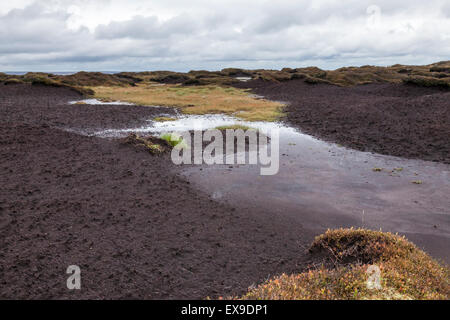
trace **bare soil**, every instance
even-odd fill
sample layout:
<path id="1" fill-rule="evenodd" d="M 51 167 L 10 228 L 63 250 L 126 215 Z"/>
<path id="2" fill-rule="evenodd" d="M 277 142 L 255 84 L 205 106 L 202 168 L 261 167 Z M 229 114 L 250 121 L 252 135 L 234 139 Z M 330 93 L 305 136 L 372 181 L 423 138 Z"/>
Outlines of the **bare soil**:
<path id="1" fill-rule="evenodd" d="M 67 101 L 82 98 L 69 89 L 26 85 L 0 86 L 0 299 L 110 299 L 114 298 L 125 299 L 195 299 L 242 294 L 251 286 L 283 272 L 289 273 L 302 271 L 307 265 L 313 262 L 305 252 L 306 245 L 311 242 L 313 236 L 304 231 L 301 225 L 248 210 L 242 213 L 231 206 L 217 203 L 205 194 L 194 190 L 185 179 L 178 175 L 167 154 L 153 156 L 147 151 L 124 144 L 117 140 L 79 135 L 100 129 L 119 128 L 142 125 L 150 117 L 162 111 L 154 108 L 126 106 L 68 105 Z M 68 265 L 78 265 L 81 269 L 82 290 L 69 291 L 66 286 Z"/>
<path id="2" fill-rule="evenodd" d="M 68 101 L 82 98 L 79 94 L 66 88 L 36 86 L 17 84 L 0 87 L 0 299 L 132 299 L 195 299 L 242 294 L 250 287 L 278 274 L 299 272 L 320 261 L 306 251 L 314 236 L 299 220 L 286 215 L 274 214 L 276 208 L 268 206 L 265 210 L 249 207 L 244 210 L 237 204 L 217 202 L 183 178 L 166 153 L 152 156 L 147 150 L 124 144 L 120 140 L 95 137 L 85 135 L 104 129 L 120 129 L 145 125 L 149 118 L 173 112 L 167 108 L 129 106 L 68 105 Z M 402 156 L 450 163 L 449 128 L 449 91 L 392 84 L 376 84 L 347 88 L 319 84 L 310 85 L 298 80 L 277 83 L 258 80 L 239 84 L 273 100 L 289 101 L 287 120 L 308 133 L 358 149 Z M 70 265 L 80 265 L 82 274 L 82 290 L 69 291 L 66 286 L 66 268 Z M 307 208 L 297 207 L 296 216 L 311 216 L 315 214 Z"/>

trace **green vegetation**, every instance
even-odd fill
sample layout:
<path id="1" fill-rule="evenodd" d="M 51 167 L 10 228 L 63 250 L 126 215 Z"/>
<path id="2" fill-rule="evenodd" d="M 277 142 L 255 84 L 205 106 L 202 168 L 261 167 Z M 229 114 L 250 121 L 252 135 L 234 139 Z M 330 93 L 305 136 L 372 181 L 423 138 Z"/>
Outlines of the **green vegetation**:
<path id="1" fill-rule="evenodd" d="M 411 181 L 411 183 L 421 185 L 419 184 L 423 184 L 423 181 L 421 180 L 415 180 Z"/>
<path id="2" fill-rule="evenodd" d="M 448 300 L 450 291 L 449 280 L 450 271 L 448 267 L 441 265 L 404 238 L 394 234 L 360 229 L 329 230 L 324 234 L 316 237 L 310 248 L 311 254 L 325 255 L 331 268 L 320 267 L 300 274 L 288 275 L 284 274 L 271 280 L 248 292 L 242 299 L 443 299 Z M 380 270 L 380 282 L 381 288 L 370 288 L 366 285 L 369 278 L 368 267 L 375 264 Z"/>
<path id="3" fill-rule="evenodd" d="M 188 146 L 187 144 L 180 135 L 173 133 L 165 133 L 160 136 L 161 139 L 167 142 L 170 146 L 175 147 L 177 146 L 179 148 L 188 148 Z"/>

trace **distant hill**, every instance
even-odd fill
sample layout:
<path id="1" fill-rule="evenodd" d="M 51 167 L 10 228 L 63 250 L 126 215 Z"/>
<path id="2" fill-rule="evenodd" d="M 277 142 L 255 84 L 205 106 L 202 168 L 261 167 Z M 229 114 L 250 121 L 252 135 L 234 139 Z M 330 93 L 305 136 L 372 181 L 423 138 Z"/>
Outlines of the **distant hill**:
<path id="1" fill-rule="evenodd" d="M 185 73 L 168 71 L 124 72 L 114 74 L 95 72 L 79 72 L 74 74 L 62 75 L 47 73 L 28 73 L 21 75 L 15 75 L 0 73 L 0 81 L 5 84 L 26 83 L 60 86 L 69 86 L 77 88 L 97 86 L 135 86 L 140 83 L 151 82 L 191 85 L 231 85 L 240 81 L 237 77 L 247 77 L 253 79 L 262 79 L 268 81 L 282 82 L 297 79 L 302 79 L 311 84 L 323 83 L 341 86 L 349 86 L 373 83 L 391 82 L 412 84 L 422 86 L 450 88 L 450 61 L 442 61 L 433 64 L 420 66 L 398 64 L 387 67 L 372 66 L 368 65 L 359 67 L 345 67 L 334 70 L 323 70 L 317 67 L 295 68 L 285 68 L 281 70 L 268 70 L 262 69 L 252 70 L 233 68 L 229 68 L 218 71 L 192 71 Z"/>

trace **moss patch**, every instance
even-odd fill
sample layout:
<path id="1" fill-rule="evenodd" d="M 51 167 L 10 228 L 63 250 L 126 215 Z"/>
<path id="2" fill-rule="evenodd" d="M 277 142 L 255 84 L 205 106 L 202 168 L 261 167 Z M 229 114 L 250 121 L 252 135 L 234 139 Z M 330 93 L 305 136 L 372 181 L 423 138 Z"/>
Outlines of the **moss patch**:
<path id="1" fill-rule="evenodd" d="M 165 141 L 172 147 L 176 147 L 176 146 L 180 148 L 188 148 L 188 146 L 181 136 L 177 134 L 173 133 L 165 133 L 160 136 L 161 139 Z"/>

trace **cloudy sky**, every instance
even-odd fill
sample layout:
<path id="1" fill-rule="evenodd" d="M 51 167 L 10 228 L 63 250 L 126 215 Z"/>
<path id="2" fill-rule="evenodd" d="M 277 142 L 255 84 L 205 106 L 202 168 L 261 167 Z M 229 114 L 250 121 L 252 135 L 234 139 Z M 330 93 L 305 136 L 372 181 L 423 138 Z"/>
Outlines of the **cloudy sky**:
<path id="1" fill-rule="evenodd" d="M 168 70 L 185 71 L 193 69 L 217 70 L 225 67 L 266 68 L 298 67 L 315 65 L 325 69 L 333 69 L 343 66 L 355 65 L 426 64 L 443 60 L 450 60 L 450 0 L 279 0 L 275 1 L 209 0 L 41 0 L 0 0 L 0 71 L 121 71 Z"/>

